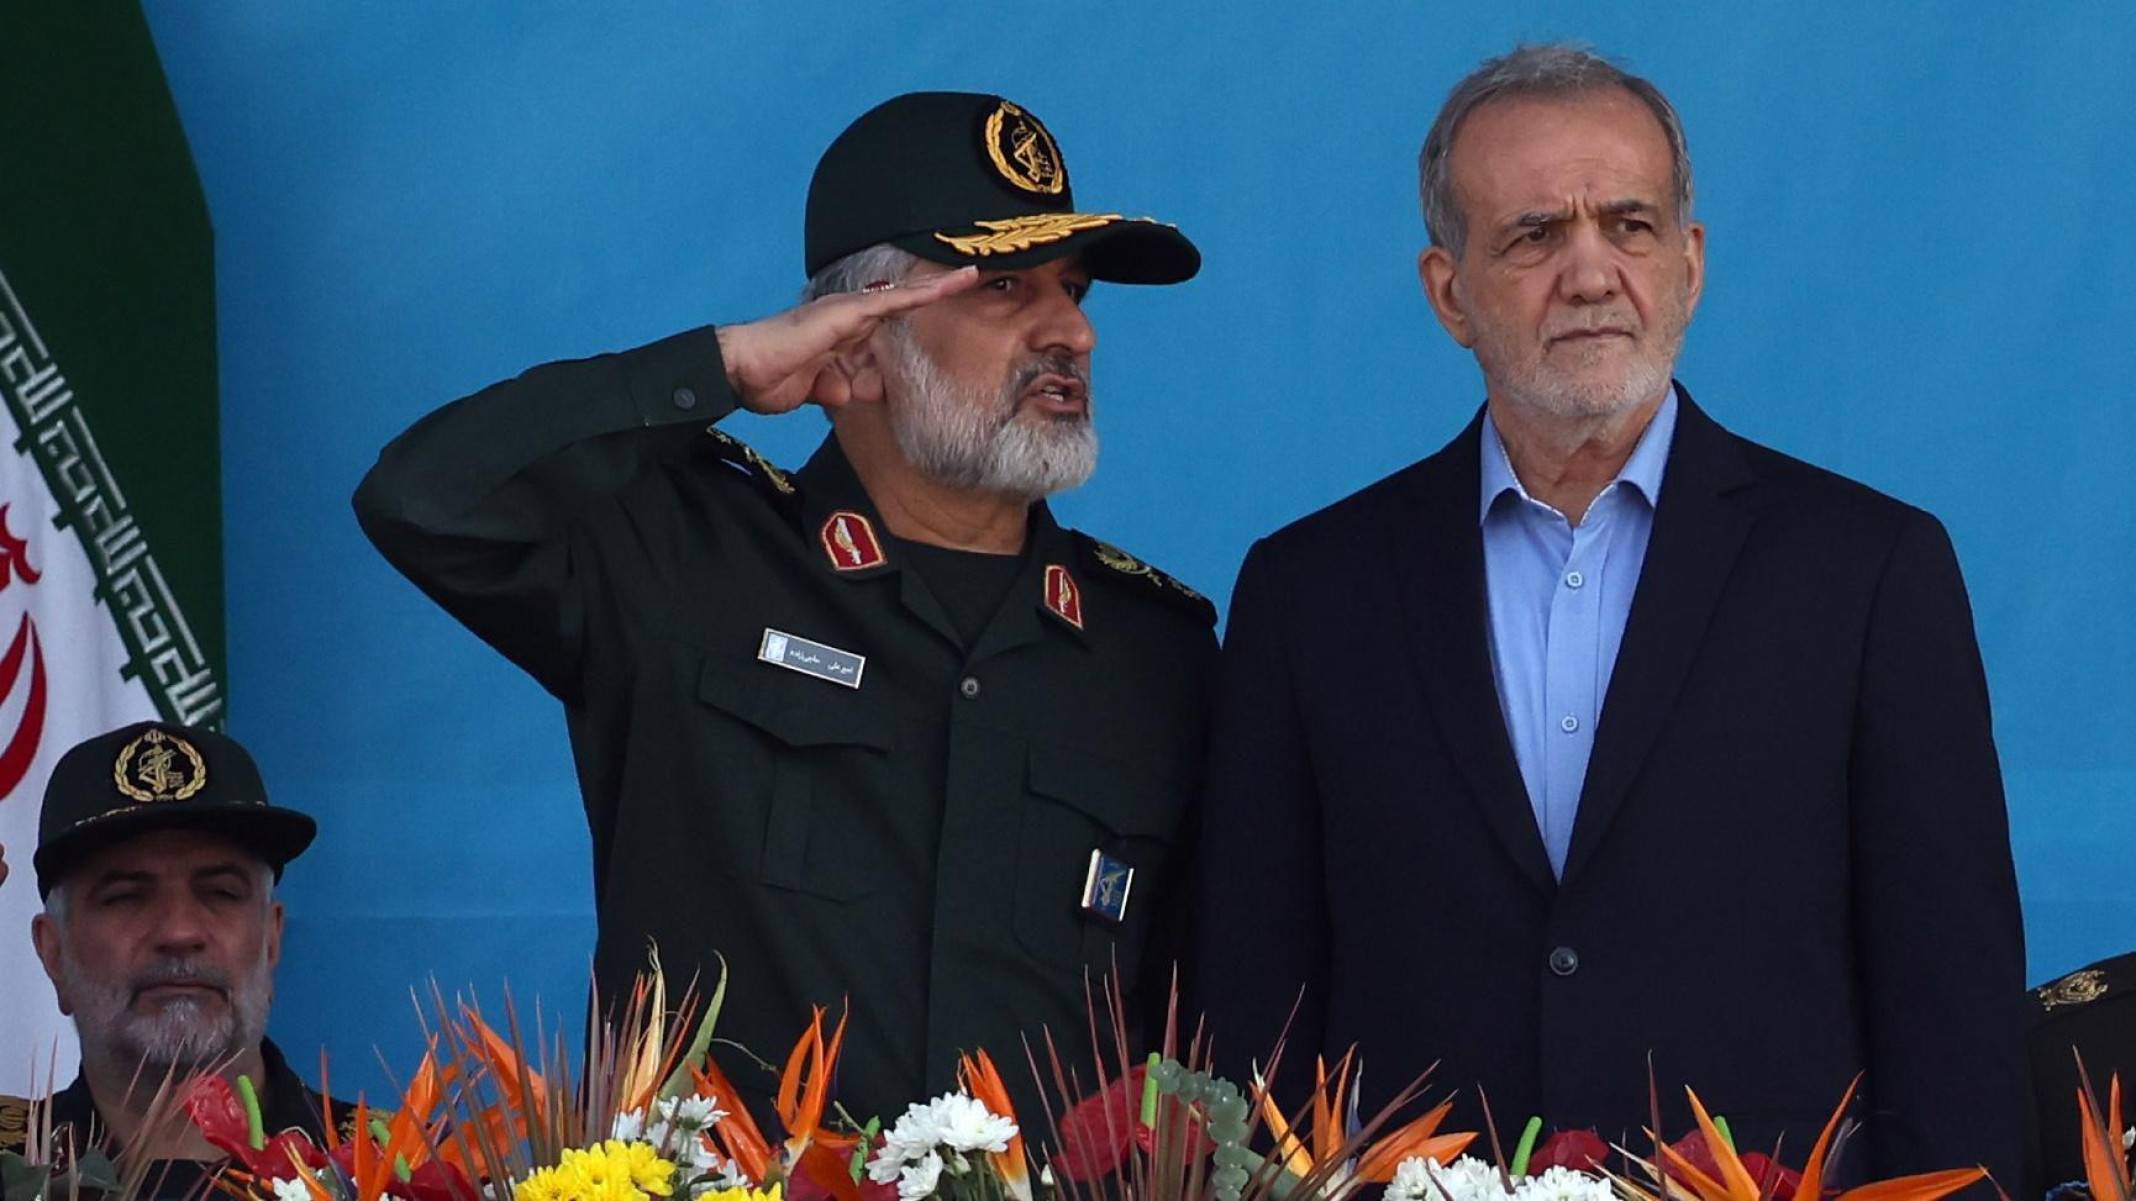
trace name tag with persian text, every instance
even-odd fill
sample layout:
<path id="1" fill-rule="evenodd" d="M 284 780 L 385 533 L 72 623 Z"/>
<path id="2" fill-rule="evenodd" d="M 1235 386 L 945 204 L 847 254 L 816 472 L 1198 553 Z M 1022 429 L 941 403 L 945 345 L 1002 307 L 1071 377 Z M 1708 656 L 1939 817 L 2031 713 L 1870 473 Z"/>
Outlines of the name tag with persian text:
<path id="1" fill-rule="evenodd" d="M 764 631 L 758 654 L 759 660 L 813 677 L 857 689 L 860 685 L 866 661 L 865 656 L 767 627 Z"/>

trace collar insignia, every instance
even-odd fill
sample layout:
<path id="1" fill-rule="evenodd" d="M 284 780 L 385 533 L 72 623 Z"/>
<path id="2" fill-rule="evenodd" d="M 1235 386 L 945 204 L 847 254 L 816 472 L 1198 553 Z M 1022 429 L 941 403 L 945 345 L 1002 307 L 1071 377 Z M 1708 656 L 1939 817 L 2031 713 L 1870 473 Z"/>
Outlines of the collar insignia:
<path id="1" fill-rule="evenodd" d="M 114 763 L 113 778 L 118 791 L 137 802 L 184 801 L 197 794 L 207 783 L 207 769 L 201 753 L 187 741 L 158 729 L 150 729 L 123 747 Z"/>
<path id="2" fill-rule="evenodd" d="M 887 558 L 868 518 L 857 512 L 841 510 L 833 513 L 827 518 L 820 531 L 820 542 L 834 570 L 845 572 L 861 571 L 887 563 Z"/>
<path id="3" fill-rule="evenodd" d="M 1043 600 L 1046 608 L 1056 616 L 1079 631 L 1084 628 L 1080 590 L 1067 569 L 1059 564 L 1049 564 L 1044 573 Z"/>
<path id="4" fill-rule="evenodd" d="M 997 171 L 1006 181 L 1022 191 L 1047 196 L 1060 195 L 1067 187 L 1067 174 L 1056 142 L 1038 119 L 1004 99 L 986 119 L 982 139 L 986 153 Z"/>

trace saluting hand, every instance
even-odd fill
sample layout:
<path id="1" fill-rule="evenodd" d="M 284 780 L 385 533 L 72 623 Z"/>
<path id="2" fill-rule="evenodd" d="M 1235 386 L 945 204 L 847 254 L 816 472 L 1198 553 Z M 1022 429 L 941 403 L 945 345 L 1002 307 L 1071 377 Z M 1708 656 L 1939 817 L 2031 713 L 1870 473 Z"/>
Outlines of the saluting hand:
<path id="1" fill-rule="evenodd" d="M 966 290 L 978 282 L 977 268 L 965 267 L 877 290 L 829 295 L 755 322 L 718 328 L 717 335 L 729 383 L 743 408 L 762 414 L 787 413 L 810 401 L 832 407 L 852 401 L 880 401 L 880 374 L 848 372 L 838 358 L 859 348 L 883 321 Z"/>

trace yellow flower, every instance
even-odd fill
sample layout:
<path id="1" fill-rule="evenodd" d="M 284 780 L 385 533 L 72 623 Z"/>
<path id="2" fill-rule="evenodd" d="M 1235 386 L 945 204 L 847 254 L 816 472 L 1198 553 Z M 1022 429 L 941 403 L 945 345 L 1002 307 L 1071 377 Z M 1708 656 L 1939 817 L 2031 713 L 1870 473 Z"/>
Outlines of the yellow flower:
<path id="1" fill-rule="evenodd" d="M 515 1186 L 513 1193 L 514 1201 L 567 1201 L 554 1169 L 545 1168 L 537 1170 Z"/>
<path id="2" fill-rule="evenodd" d="M 636 1188 L 655 1196 L 666 1197 L 672 1193 L 675 1166 L 672 1162 L 662 1159 L 651 1145 L 643 1142 L 624 1143 L 616 1140 L 607 1140 L 599 1148 Z"/>

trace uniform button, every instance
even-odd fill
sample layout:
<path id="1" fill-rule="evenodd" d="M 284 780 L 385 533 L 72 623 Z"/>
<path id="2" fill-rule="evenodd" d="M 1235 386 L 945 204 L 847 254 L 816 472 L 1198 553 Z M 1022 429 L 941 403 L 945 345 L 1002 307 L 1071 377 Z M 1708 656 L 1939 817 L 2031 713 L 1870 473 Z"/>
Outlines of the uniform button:
<path id="1" fill-rule="evenodd" d="M 1569 977 L 1577 971 L 1579 966 L 1579 956 L 1570 946 L 1558 946 L 1551 951 L 1548 957 L 1548 966 L 1553 973 L 1560 977 Z"/>
<path id="2" fill-rule="evenodd" d="M 959 693 L 966 699 L 975 699 L 981 694 L 981 683 L 974 677 L 965 677 L 958 686 Z"/>
<path id="3" fill-rule="evenodd" d="M 1565 583 L 1567 587 L 1576 590 L 1581 588 L 1585 582 L 1583 573 L 1576 571 L 1571 571 L 1565 577 Z"/>
<path id="4" fill-rule="evenodd" d="M 693 389 L 685 386 L 676 388 L 672 397 L 675 407 L 681 410 L 690 410 L 697 406 L 697 397 Z"/>
<path id="5" fill-rule="evenodd" d="M 1562 718 L 1560 724 L 1563 731 L 1569 734 L 1577 732 L 1580 725 L 1578 718 L 1574 715 L 1568 714 Z"/>

